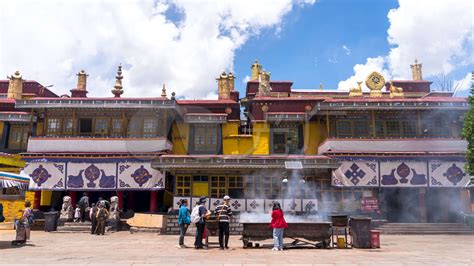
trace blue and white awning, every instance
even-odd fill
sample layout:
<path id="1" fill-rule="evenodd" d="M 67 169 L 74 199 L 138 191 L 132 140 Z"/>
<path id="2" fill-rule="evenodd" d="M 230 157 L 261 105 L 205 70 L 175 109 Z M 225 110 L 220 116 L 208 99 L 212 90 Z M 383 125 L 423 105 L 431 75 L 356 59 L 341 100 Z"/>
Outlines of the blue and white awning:
<path id="1" fill-rule="evenodd" d="M 28 189 L 30 181 L 30 178 L 27 176 L 10 173 L 4 172 L 0 172 L 0 188 L 4 188 L 17 187 L 24 190 Z"/>

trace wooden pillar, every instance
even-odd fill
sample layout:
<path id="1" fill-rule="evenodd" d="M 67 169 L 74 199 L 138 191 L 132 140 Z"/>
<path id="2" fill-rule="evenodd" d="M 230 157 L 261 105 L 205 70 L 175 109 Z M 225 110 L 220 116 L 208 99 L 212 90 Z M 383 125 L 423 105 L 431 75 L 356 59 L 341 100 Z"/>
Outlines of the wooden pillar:
<path id="1" fill-rule="evenodd" d="M 326 124 L 327 134 L 327 138 L 330 138 L 330 130 L 329 117 L 329 113 L 327 110 L 326 115 Z"/>
<path id="2" fill-rule="evenodd" d="M 33 210 L 38 210 L 40 209 L 41 197 L 41 191 L 36 191 L 35 190 L 34 195 Z"/>
<path id="3" fill-rule="evenodd" d="M 419 189 L 419 193 L 420 217 L 420 222 L 425 223 L 427 222 L 427 213 L 425 197 L 426 192 L 426 188 L 421 188 Z"/>
<path id="4" fill-rule="evenodd" d="M 375 138 L 376 138 L 376 134 L 375 119 L 375 114 L 374 110 L 371 111 L 372 121 L 372 137 Z"/>
<path id="5" fill-rule="evenodd" d="M 77 192 L 75 191 L 69 191 L 69 195 L 71 198 L 71 205 L 74 207 L 72 208 L 76 207 L 77 199 Z"/>
<path id="6" fill-rule="evenodd" d="M 118 206 L 119 210 L 123 210 L 123 198 L 124 194 L 123 191 L 117 191 L 118 202 Z"/>
<path id="7" fill-rule="evenodd" d="M 151 191 L 150 204 L 150 213 L 153 213 L 157 211 L 158 195 L 158 191 Z"/>
<path id="8" fill-rule="evenodd" d="M 417 111 L 417 129 L 418 133 L 417 131 L 418 136 L 421 136 L 423 132 L 422 133 L 420 113 L 418 109 Z"/>

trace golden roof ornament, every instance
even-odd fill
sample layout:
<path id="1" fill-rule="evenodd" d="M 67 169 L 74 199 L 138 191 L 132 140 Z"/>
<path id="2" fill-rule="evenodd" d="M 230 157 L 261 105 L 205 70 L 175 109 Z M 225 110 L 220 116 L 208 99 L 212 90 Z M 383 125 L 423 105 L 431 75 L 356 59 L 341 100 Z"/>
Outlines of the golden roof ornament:
<path id="1" fill-rule="evenodd" d="M 414 64 L 415 65 L 410 65 L 412 72 L 412 79 L 415 80 L 423 80 L 422 73 L 422 65 L 420 62 L 419 64 L 417 60 L 415 57 Z"/>
<path id="2" fill-rule="evenodd" d="M 22 99 L 23 85 L 23 81 L 22 76 L 18 70 L 12 75 L 6 77 L 9 79 L 9 83 L 7 93 L 7 98 L 12 99 Z"/>
<path id="3" fill-rule="evenodd" d="M 123 80 L 122 71 L 122 66 L 123 65 L 119 64 L 117 73 L 116 80 L 114 87 L 115 88 L 110 91 L 114 94 L 115 97 L 120 97 L 123 93 L 122 78 Z"/>
<path id="4" fill-rule="evenodd" d="M 389 81 L 387 84 L 387 88 L 390 92 L 390 98 L 399 97 L 404 97 L 403 88 L 394 86 L 392 81 Z"/>
<path id="5" fill-rule="evenodd" d="M 78 72 L 80 73 L 75 74 L 78 76 L 76 88 L 77 90 L 86 91 L 87 82 L 87 78 L 89 75 L 84 71 L 86 70 L 82 70 Z"/>
<path id="6" fill-rule="evenodd" d="M 358 86 L 350 89 L 349 92 L 349 97 L 362 97 L 363 95 L 361 86 L 362 82 L 360 81 L 357 82 Z"/>
<path id="7" fill-rule="evenodd" d="M 161 97 L 166 97 L 167 96 L 166 93 L 166 89 L 165 84 L 163 84 L 162 89 Z"/>
<path id="8" fill-rule="evenodd" d="M 382 93 L 381 89 L 385 86 L 385 80 L 383 76 L 379 73 L 375 71 L 370 74 L 367 77 L 365 81 L 366 86 L 370 89 L 370 97 L 373 98 L 377 98 L 382 97 Z"/>
<path id="9" fill-rule="evenodd" d="M 251 66 L 251 80 L 257 81 L 259 78 L 259 77 L 262 67 L 259 62 L 258 59 L 255 59 L 255 61 Z"/>

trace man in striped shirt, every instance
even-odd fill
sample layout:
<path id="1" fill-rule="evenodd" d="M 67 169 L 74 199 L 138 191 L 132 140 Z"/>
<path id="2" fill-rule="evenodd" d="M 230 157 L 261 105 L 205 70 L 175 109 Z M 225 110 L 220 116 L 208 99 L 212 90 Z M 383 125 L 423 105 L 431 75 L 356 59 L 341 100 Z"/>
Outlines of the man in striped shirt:
<path id="1" fill-rule="evenodd" d="M 230 197 L 226 195 L 223 199 L 223 202 L 218 205 L 215 210 L 215 214 L 216 214 L 219 226 L 219 242 L 220 248 L 221 250 L 226 249 L 228 249 L 229 235 L 229 231 L 230 217 L 232 217 L 232 211 L 230 205 L 229 206 Z M 225 245 L 224 242 L 224 234 L 225 236 Z"/>

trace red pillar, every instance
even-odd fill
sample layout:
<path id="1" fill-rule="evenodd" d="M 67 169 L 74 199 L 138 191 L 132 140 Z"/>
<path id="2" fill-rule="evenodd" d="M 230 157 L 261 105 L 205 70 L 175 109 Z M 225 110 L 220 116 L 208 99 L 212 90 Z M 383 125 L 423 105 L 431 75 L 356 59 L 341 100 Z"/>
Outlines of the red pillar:
<path id="1" fill-rule="evenodd" d="M 34 210 L 38 210 L 40 209 L 41 195 L 41 191 L 35 191 L 34 196 L 33 208 Z"/>
<path id="2" fill-rule="evenodd" d="M 153 213 L 157 211 L 158 195 L 158 191 L 151 191 L 150 204 L 150 212 Z"/>
<path id="3" fill-rule="evenodd" d="M 118 206 L 119 210 L 123 210 L 123 191 L 117 191 L 118 202 Z"/>
<path id="4" fill-rule="evenodd" d="M 71 204 L 73 207 L 74 208 L 76 207 L 77 199 L 77 192 L 75 191 L 69 191 L 69 195 L 71 198 Z"/>

